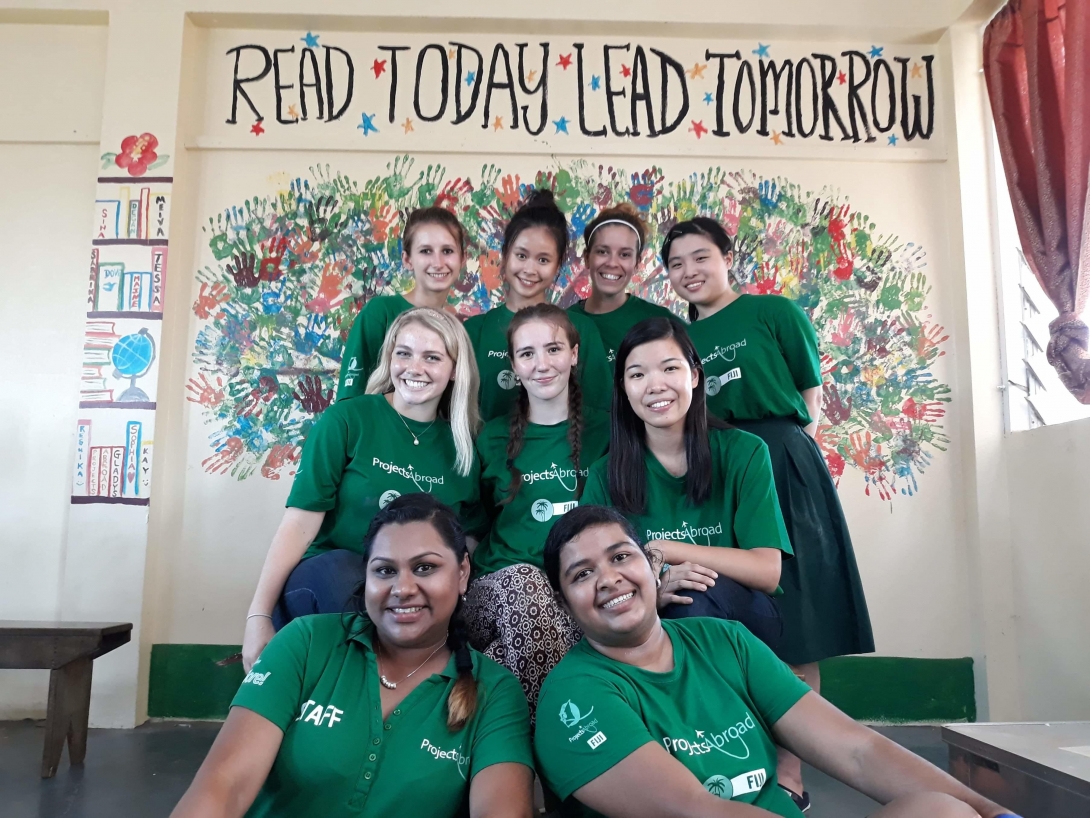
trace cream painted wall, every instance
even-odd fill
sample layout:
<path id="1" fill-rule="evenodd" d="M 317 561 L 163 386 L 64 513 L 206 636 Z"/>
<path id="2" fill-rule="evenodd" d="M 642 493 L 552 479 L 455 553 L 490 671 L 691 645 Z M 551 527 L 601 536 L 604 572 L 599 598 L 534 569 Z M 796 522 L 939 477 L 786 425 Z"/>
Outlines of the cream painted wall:
<path id="1" fill-rule="evenodd" d="M 72 436 L 78 410 L 73 396 L 79 380 L 86 296 L 88 237 L 93 216 L 106 30 L 97 26 L 0 26 L 0 48 L 8 65 L 47 65 L 51 69 L 0 85 L 0 109 L 20 112 L 20 117 L 4 116 L 0 122 L 0 177 L 5 181 L 5 194 L 0 197 L 0 293 L 0 345 L 7 351 L 0 402 L 0 528 L 0 619 L 54 619 L 61 613 L 60 582 L 64 569 Z M 0 719 L 43 715 L 48 687 L 48 671 L 0 670 Z"/>

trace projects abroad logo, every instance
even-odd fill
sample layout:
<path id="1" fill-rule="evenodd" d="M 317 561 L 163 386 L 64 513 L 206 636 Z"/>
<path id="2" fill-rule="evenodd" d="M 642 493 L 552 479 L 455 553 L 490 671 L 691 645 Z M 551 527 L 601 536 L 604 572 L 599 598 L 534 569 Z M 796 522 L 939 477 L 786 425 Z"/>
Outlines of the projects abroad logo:
<path id="1" fill-rule="evenodd" d="M 745 718 L 734 725 L 720 731 L 694 730 L 695 739 L 666 737 L 662 739 L 665 749 L 675 756 L 685 755 L 696 756 L 717 752 L 734 759 L 743 761 L 749 759 L 751 752 L 745 735 L 757 727 L 752 716 L 747 710 Z"/>
<path id="2" fill-rule="evenodd" d="M 594 706 L 587 713 L 582 713 L 577 705 L 569 699 L 561 708 L 559 715 L 561 722 L 568 728 L 577 728 L 575 733 L 569 737 L 569 743 L 573 743 L 588 735 L 586 742 L 593 751 L 607 740 L 606 736 L 598 727 L 598 719 L 589 719 L 593 712 Z"/>
<path id="3" fill-rule="evenodd" d="M 720 536 L 724 533 L 721 521 L 712 526 L 694 527 L 686 521 L 682 521 L 681 526 L 673 530 L 654 531 L 647 528 L 645 536 L 647 540 L 655 539 L 690 542 L 694 544 L 705 545 L 711 545 L 712 535 Z M 698 542 L 696 537 L 703 537 L 705 542 Z"/>
<path id="4" fill-rule="evenodd" d="M 519 380 L 517 375 L 513 371 L 508 369 L 500 372 L 497 377 L 497 384 L 503 389 L 508 391 L 516 388 L 519 384 Z"/>
<path id="5" fill-rule="evenodd" d="M 734 362 L 736 358 L 737 350 L 741 348 L 745 348 L 747 343 L 745 338 L 740 341 L 724 346 L 717 345 L 712 353 L 701 359 L 702 364 L 707 364 L 714 360 L 719 359 L 729 363 Z"/>
<path id="6" fill-rule="evenodd" d="M 416 472 L 414 467 L 411 463 L 407 468 L 396 464 L 383 461 L 379 457 L 374 457 L 372 465 L 381 469 L 388 474 L 396 474 L 413 482 L 418 491 L 430 493 L 434 485 L 444 485 L 444 476 L 434 477 Z M 385 498 L 390 494 L 389 490 L 381 497 Z M 390 497 L 386 501 L 387 505 L 394 497 Z"/>
<path id="7" fill-rule="evenodd" d="M 436 760 L 441 761 L 453 761 L 460 775 L 465 781 L 466 777 L 466 769 L 470 759 L 458 748 L 447 750 L 442 749 L 440 746 L 432 744 L 429 739 L 424 738 L 422 743 L 419 749 L 424 750 Z"/>
<path id="8" fill-rule="evenodd" d="M 575 468 L 560 468 L 555 462 L 550 464 L 550 468 L 539 471 L 522 473 L 522 479 L 527 485 L 532 485 L 536 482 L 548 480 L 558 480 L 566 491 L 574 491 L 577 485 L 578 480 Z M 580 469 L 579 476 L 586 477 L 589 473 L 589 469 Z"/>

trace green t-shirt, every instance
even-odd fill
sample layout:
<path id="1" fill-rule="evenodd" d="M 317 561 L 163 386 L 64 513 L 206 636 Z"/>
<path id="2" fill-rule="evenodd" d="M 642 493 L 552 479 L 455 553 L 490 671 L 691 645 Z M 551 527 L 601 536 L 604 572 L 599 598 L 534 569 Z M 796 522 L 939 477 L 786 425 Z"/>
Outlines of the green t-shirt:
<path id="1" fill-rule="evenodd" d="M 568 440 L 569 422 L 548 426 L 529 423 L 526 428 L 523 447 L 514 463 L 523 476 L 521 489 L 511 503 L 500 505 L 506 497 L 511 481 L 506 452 L 510 431 L 510 421 L 502 416 L 488 423 L 477 440 L 477 450 L 481 462 L 482 502 L 491 509 L 492 524 L 488 535 L 474 553 L 473 560 L 477 574 L 488 574 L 508 566 L 523 563 L 543 568 L 543 549 L 545 540 L 556 519 L 579 504 L 576 497 L 577 479 Z M 580 460 L 582 477 L 587 477 L 589 464 L 594 463 L 609 449 L 610 421 L 608 414 L 600 410 L 589 408 L 584 410 Z"/>
<path id="2" fill-rule="evenodd" d="M 379 354 L 388 329 L 398 315 L 413 308 L 412 304 L 401 294 L 375 296 L 368 300 L 354 321 L 345 345 L 338 384 L 337 401 L 365 395 L 366 382 L 377 366 Z"/>
<path id="3" fill-rule="evenodd" d="M 773 417 L 794 417 L 802 426 L 812 422 L 800 392 L 822 384 L 817 336 L 806 314 L 791 300 L 783 296 L 744 294 L 715 314 L 690 324 L 689 334 L 704 364 L 708 407 L 711 413 L 725 420 L 752 420 Z"/>
<path id="4" fill-rule="evenodd" d="M 462 729 L 452 735 L 447 726 L 447 698 L 457 676 L 453 655 L 444 670 L 425 679 L 383 722 L 377 663 L 372 643 L 374 627 L 365 617 L 328 614 L 296 618 L 273 638 L 243 682 L 231 705 L 253 711 L 273 723 L 285 734 L 272 769 L 248 813 L 248 818 L 291 816 L 295 818 L 337 818 L 364 815 L 398 815 L 442 818 L 459 814 L 473 776 L 490 765 L 513 762 L 532 768 L 528 709 L 521 686 L 510 672 L 473 650 L 473 674 L 478 684 L 478 709 Z"/>
<path id="5" fill-rule="evenodd" d="M 372 394 L 330 405 L 312 429 L 303 448 L 302 457 L 286 506 L 305 510 L 326 512 L 321 528 L 303 558 L 337 548 L 361 552 L 363 538 L 375 514 L 398 495 L 417 492 L 431 493 L 454 509 L 467 533 L 477 537 L 484 535 L 488 523 L 479 501 L 479 466 L 476 456 L 469 474 L 463 477 L 455 470 L 456 450 L 449 422 L 438 417 L 431 425 L 400 416 L 383 395 Z M 420 440 L 414 445 L 412 433 Z"/>
<path id="6" fill-rule="evenodd" d="M 500 304 L 487 312 L 467 319 L 464 325 L 474 348 L 480 375 L 480 412 L 482 420 L 486 422 L 498 417 L 508 417 L 517 395 L 518 380 L 510 366 L 506 334 L 514 314 L 506 305 Z M 573 314 L 570 319 L 580 335 L 578 378 L 583 391 L 584 405 L 609 411 L 612 399 L 612 375 L 601 338 L 593 322 L 585 316 Z"/>
<path id="7" fill-rule="evenodd" d="M 645 451 L 646 501 L 644 514 L 629 517 L 646 541 L 657 539 L 682 541 L 694 544 L 749 549 L 763 547 L 778 548 L 787 557 L 793 553 L 778 502 L 767 445 L 760 438 L 738 429 L 716 429 L 709 433 L 713 466 L 711 494 L 699 508 L 690 505 L 685 492 L 685 477 L 672 476 L 649 451 Z M 608 488 L 608 455 L 592 465 L 582 499 L 583 504 L 613 505 Z"/>
<path id="8" fill-rule="evenodd" d="M 652 672 L 606 658 L 582 639 L 546 678 L 540 697 L 534 743 L 540 770 L 551 789 L 565 800 L 564 815 L 598 815 L 571 798 L 574 792 L 601 775 L 647 743 L 659 743 L 678 760 L 711 792 L 723 798 L 758 806 L 784 818 L 800 818 L 802 814 L 776 782 L 776 747 L 771 736 L 771 727 L 801 699 L 810 689 L 758 639 L 737 622 L 700 617 L 662 622 L 674 649 L 674 669 L 665 673 Z"/>
<path id="9" fill-rule="evenodd" d="M 619 308 L 608 313 L 597 314 L 586 312 L 586 300 L 574 304 L 568 309 L 569 313 L 584 315 L 594 323 L 600 333 L 607 352 L 607 358 L 612 369 L 617 351 L 626 333 L 636 324 L 645 319 L 653 317 L 675 317 L 671 311 L 666 308 L 629 294 L 624 304 Z"/>

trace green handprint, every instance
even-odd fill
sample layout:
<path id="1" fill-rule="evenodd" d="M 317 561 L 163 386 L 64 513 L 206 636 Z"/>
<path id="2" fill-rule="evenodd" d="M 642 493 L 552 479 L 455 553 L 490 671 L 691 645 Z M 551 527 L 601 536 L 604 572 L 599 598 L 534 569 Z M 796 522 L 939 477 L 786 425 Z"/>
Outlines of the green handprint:
<path id="1" fill-rule="evenodd" d="M 902 304 L 902 293 L 906 276 L 904 272 L 896 271 L 886 276 L 885 281 L 882 286 L 878 300 L 879 305 L 890 312 L 898 310 Z"/>
<path id="2" fill-rule="evenodd" d="M 407 183 L 406 178 L 414 163 L 413 159 L 405 154 L 394 159 L 387 167 L 390 173 L 384 180 L 384 186 L 387 194 L 391 200 L 397 202 L 405 198 L 411 191 L 411 186 Z"/>
<path id="3" fill-rule="evenodd" d="M 434 205 L 438 189 L 445 175 L 445 169 L 440 165 L 430 165 L 420 174 L 417 180 L 418 189 L 417 198 L 417 207 L 428 207 Z"/>
<path id="4" fill-rule="evenodd" d="M 909 289 L 904 294 L 903 301 L 906 309 L 913 312 L 918 311 L 923 308 L 925 300 L 931 289 L 922 273 L 917 272 L 912 274 L 908 281 Z"/>

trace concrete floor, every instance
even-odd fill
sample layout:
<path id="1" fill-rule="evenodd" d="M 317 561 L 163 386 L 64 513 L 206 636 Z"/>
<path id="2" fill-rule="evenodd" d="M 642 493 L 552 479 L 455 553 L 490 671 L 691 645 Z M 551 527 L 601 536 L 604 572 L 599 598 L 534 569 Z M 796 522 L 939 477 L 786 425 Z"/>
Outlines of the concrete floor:
<path id="1" fill-rule="evenodd" d="M 220 728 L 218 723 L 150 723 L 134 730 L 91 730 L 84 768 L 71 768 L 65 755 L 55 779 L 39 779 L 44 732 L 42 722 L 0 722 L 0 814 L 5 818 L 113 818 L 120 815 L 147 818 L 166 818 L 188 785 Z M 817 771 L 807 769 L 805 777 L 814 805 L 807 818 L 864 818 L 877 804 Z M 945 769 L 948 756 L 937 727 L 893 727 L 880 730 L 902 745 Z"/>

